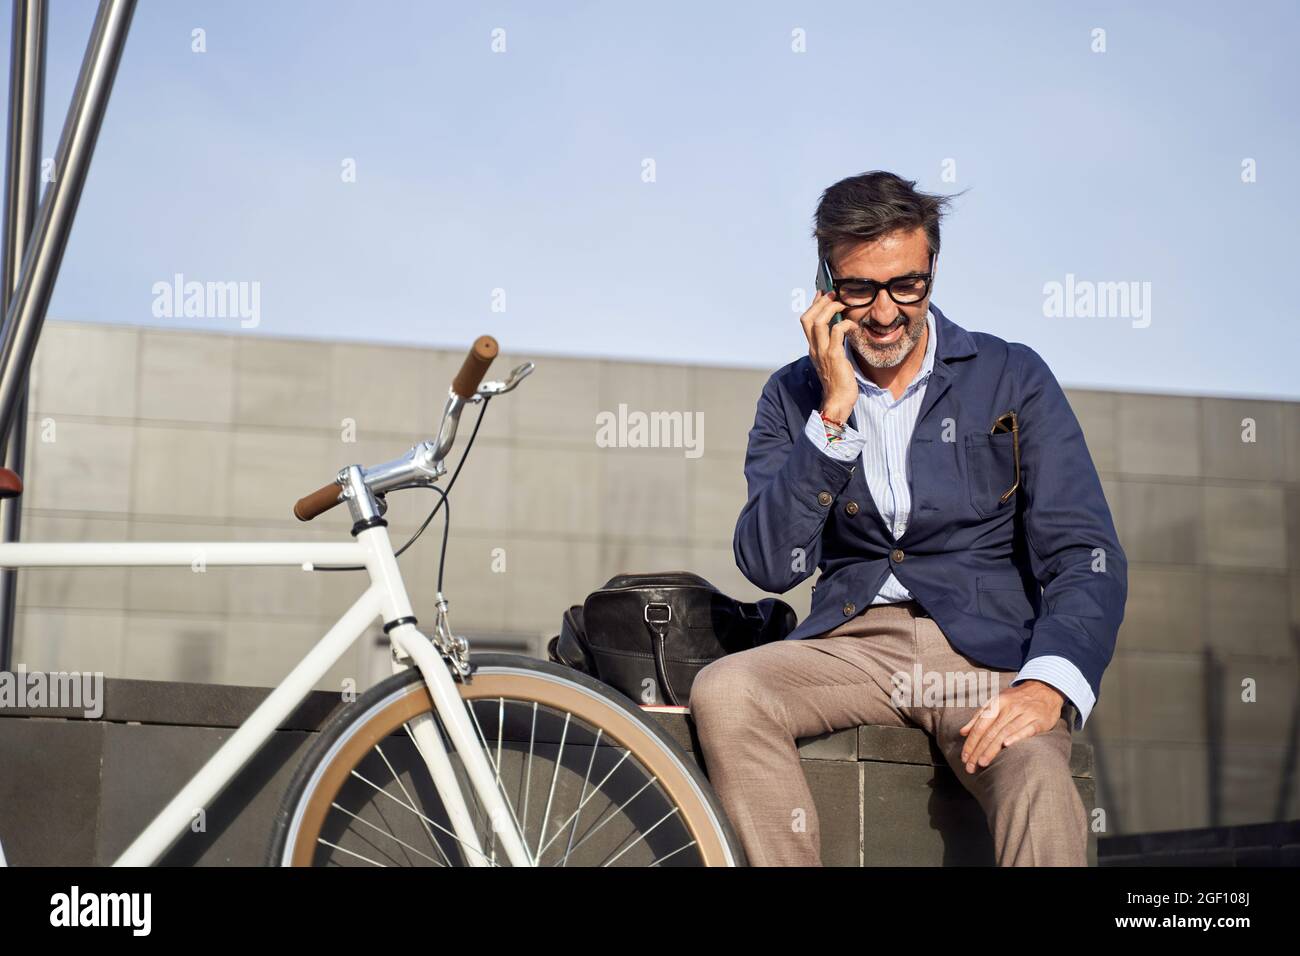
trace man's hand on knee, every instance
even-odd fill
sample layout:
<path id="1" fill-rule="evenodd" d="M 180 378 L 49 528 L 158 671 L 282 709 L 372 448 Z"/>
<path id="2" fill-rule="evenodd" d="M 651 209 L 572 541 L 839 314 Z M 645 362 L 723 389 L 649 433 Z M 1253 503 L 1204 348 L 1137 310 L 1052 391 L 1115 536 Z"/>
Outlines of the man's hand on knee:
<path id="1" fill-rule="evenodd" d="M 960 755 L 968 773 L 974 773 L 977 766 L 987 766 L 1002 749 L 1026 738 L 1051 730 L 1060 717 L 1065 698 L 1061 692 L 1046 683 L 1031 679 L 1001 691 L 993 701 L 979 711 L 958 731 L 967 738 Z"/>

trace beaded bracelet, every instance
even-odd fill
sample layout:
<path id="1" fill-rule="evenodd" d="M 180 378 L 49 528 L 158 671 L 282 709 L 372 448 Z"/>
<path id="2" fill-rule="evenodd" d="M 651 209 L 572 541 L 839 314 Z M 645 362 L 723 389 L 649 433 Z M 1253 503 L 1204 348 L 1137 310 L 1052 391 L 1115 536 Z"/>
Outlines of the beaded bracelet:
<path id="1" fill-rule="evenodd" d="M 846 425 L 846 422 L 833 419 L 829 417 L 824 413 L 819 413 L 822 421 L 826 424 L 838 428 L 842 430 Z"/>
<path id="2" fill-rule="evenodd" d="M 826 430 L 826 438 L 828 443 L 843 440 L 845 436 L 846 423 L 838 421 L 829 417 L 822 412 L 820 416 Z"/>

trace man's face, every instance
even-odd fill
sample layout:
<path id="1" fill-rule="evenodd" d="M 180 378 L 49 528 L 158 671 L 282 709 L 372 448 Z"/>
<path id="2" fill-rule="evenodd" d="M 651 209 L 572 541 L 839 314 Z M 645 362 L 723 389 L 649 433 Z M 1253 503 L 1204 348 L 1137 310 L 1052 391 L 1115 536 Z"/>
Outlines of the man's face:
<path id="1" fill-rule="evenodd" d="M 871 305 L 845 309 L 841 314 L 851 325 L 846 331 L 846 341 L 868 365 L 879 368 L 893 367 L 901 363 L 915 347 L 925 331 L 930 291 L 916 303 L 901 305 L 893 300 L 885 288 L 881 288 Z M 851 277 L 885 282 L 898 276 L 927 273 L 930 267 L 930 253 L 924 230 L 919 227 L 909 231 L 898 231 L 869 242 L 835 248 L 829 263 L 836 280 Z"/>

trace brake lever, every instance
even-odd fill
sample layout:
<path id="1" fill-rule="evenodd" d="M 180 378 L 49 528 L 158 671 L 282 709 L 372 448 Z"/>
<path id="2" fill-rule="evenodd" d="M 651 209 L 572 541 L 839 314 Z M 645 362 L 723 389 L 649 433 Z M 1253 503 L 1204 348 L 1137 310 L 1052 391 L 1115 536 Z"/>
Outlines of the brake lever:
<path id="1" fill-rule="evenodd" d="M 490 381 L 481 383 L 470 401 L 475 402 L 481 401 L 483 398 L 503 394 L 512 390 L 535 369 L 535 363 L 528 361 L 514 368 L 506 381 Z"/>

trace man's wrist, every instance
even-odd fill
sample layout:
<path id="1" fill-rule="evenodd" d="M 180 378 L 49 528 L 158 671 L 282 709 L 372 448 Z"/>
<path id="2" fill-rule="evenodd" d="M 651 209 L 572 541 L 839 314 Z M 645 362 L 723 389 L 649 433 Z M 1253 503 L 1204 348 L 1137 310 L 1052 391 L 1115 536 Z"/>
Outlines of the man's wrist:
<path id="1" fill-rule="evenodd" d="M 1069 702 L 1067 695 L 1058 688 L 1040 679 L 1034 678 L 1029 678 L 1023 683 L 1037 685 L 1043 691 L 1048 691 L 1053 698 L 1058 699 L 1063 707 Z"/>
<path id="2" fill-rule="evenodd" d="M 823 417 L 847 424 L 854 408 L 854 402 L 828 401 L 821 406 L 820 413 Z"/>

